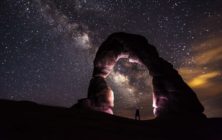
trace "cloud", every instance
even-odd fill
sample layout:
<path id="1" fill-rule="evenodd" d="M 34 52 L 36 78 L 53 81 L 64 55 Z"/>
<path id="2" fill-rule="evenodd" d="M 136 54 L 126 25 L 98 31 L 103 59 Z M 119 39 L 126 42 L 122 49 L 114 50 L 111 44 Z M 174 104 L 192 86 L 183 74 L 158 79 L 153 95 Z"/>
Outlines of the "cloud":
<path id="1" fill-rule="evenodd" d="M 193 47 L 193 53 L 195 53 L 194 58 L 193 58 L 196 64 L 200 66 L 207 65 L 212 64 L 210 63 L 215 63 L 222 60 L 222 37 L 218 37 L 220 38 L 216 38 L 210 39 L 202 43 L 198 44 L 194 46 Z"/>
<path id="2" fill-rule="evenodd" d="M 222 112 L 221 110 L 222 102 L 221 104 L 222 90 L 222 62 L 221 64 L 222 58 L 222 36 L 217 36 L 219 37 L 210 38 L 206 40 L 197 42 L 192 46 L 191 51 L 192 56 L 191 58 L 187 58 L 185 65 L 182 66 L 179 70 L 180 73 L 184 79 L 196 92 L 201 101 L 205 108 L 205 114 L 209 117 L 221 117 Z"/>
<path id="3" fill-rule="evenodd" d="M 222 58 L 222 36 L 220 36 L 216 38 L 211 38 L 207 40 L 196 43 L 193 45 L 191 51 L 192 57 L 184 61 L 188 61 L 191 63 L 187 63 L 179 69 L 179 73 L 180 72 L 182 76 L 193 89 L 199 94 L 203 96 L 214 96 L 221 93 L 222 89 L 221 85 L 222 83 L 222 62 L 221 64 Z"/>
<path id="4" fill-rule="evenodd" d="M 209 81 L 209 80 L 214 78 L 220 75 L 220 72 L 216 71 L 211 71 L 213 72 L 204 73 L 197 76 L 190 81 L 188 82 L 191 87 L 196 88 L 200 87 L 201 86 L 206 85 Z"/>

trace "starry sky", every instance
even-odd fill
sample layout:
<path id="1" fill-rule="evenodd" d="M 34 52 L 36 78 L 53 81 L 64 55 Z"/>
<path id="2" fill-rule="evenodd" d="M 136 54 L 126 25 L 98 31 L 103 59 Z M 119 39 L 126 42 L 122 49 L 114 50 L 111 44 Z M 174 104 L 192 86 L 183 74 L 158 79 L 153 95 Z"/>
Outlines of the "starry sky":
<path id="1" fill-rule="evenodd" d="M 92 73 L 93 65 L 93 60 L 100 44 L 106 39 L 108 35 L 114 32 L 125 32 L 139 34 L 145 36 L 151 44 L 155 45 L 161 56 L 173 64 L 180 73 L 184 79 L 196 92 L 201 102 L 205 108 L 205 114 L 209 117 L 222 117 L 222 39 L 222 0 L 102 0 L 1 0 L 0 7 L 0 98 L 14 100 L 26 100 L 48 105 L 70 107 L 79 99 L 87 97 L 87 90 Z M 152 111 L 151 81 L 147 70 L 144 66 L 130 63 L 125 60 L 120 60 L 108 78 L 107 81 L 112 88 L 115 94 L 115 106 L 114 111 L 115 115 L 131 118 L 133 119 L 136 107 L 140 109 L 142 119 L 148 119 L 153 118 Z"/>

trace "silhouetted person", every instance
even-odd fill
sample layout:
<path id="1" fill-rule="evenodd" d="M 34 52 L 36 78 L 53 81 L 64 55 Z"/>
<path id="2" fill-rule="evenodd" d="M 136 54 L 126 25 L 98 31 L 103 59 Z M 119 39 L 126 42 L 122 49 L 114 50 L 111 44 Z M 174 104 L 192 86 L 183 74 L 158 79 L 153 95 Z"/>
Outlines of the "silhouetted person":
<path id="1" fill-rule="evenodd" d="M 140 120 L 140 114 L 139 109 L 136 109 L 135 116 L 135 120 Z"/>

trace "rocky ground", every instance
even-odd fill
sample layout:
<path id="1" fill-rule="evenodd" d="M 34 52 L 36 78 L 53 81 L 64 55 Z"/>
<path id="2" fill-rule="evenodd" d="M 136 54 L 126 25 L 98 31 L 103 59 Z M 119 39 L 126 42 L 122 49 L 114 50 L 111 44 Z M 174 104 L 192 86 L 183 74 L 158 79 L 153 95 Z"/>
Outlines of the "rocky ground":
<path id="1" fill-rule="evenodd" d="M 133 120 L 95 111 L 77 109 L 73 109 L 40 105 L 30 102 L 23 101 L 23 102 L 0 100 L 0 122 L 0 140 L 17 139 L 26 139 L 39 140 L 60 139 L 64 140 L 69 139 L 75 140 L 76 139 L 108 140 L 115 139 L 124 139 L 133 140 L 137 139 L 156 140 L 186 140 L 190 139 L 215 140 L 222 140 L 222 118 L 209 118 L 204 120 L 188 119 L 188 118 L 156 120 L 138 121 Z"/>

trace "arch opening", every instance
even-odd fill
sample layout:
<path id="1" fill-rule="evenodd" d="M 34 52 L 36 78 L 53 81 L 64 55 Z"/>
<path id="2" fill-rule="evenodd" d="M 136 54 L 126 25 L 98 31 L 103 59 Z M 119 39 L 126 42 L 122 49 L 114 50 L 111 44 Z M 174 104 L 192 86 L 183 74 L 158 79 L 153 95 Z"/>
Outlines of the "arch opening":
<path id="1" fill-rule="evenodd" d="M 142 120 L 150 119 L 154 117 L 153 115 L 152 108 L 152 79 L 147 68 L 143 65 L 129 62 L 128 59 L 120 59 L 115 65 L 113 69 L 107 78 L 107 82 L 113 90 L 115 99 L 114 102 L 115 105 L 113 109 L 115 115 L 116 115 L 129 118 L 134 118 L 135 113 L 136 109 L 140 109 L 140 115 Z"/>

